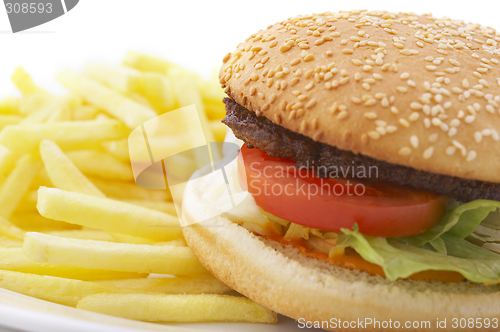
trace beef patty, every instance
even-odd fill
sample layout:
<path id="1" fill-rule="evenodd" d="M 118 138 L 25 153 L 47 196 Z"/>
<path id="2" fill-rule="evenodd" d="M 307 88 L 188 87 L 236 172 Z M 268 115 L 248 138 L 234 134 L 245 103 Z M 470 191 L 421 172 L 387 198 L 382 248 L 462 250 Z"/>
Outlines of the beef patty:
<path id="1" fill-rule="evenodd" d="M 319 177 L 325 177 L 334 172 L 338 174 L 338 169 L 367 169 L 376 167 L 377 177 L 365 178 L 374 182 L 380 181 L 412 187 L 416 189 L 430 190 L 438 194 L 452 197 L 462 202 L 466 202 L 478 199 L 488 199 L 500 201 L 500 184 L 466 179 L 417 170 L 410 167 L 392 164 L 359 154 L 355 154 L 349 151 L 340 150 L 327 144 L 314 141 L 310 138 L 282 127 L 273 123 L 263 116 L 258 116 L 229 98 L 225 98 L 224 102 L 226 106 L 226 117 L 221 121 L 231 128 L 236 137 L 248 143 L 249 147 L 255 147 L 265 151 L 272 157 L 279 157 L 296 161 L 296 166 L 316 169 Z"/>

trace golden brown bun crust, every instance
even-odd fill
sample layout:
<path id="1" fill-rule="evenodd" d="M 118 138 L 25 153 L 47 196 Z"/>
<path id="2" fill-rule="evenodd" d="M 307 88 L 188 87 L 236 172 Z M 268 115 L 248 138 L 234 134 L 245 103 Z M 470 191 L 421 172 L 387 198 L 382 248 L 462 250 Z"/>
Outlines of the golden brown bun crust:
<path id="1" fill-rule="evenodd" d="M 315 140 L 381 160 L 434 173 L 500 183 L 500 48 L 500 34 L 493 29 L 452 20 L 399 13 L 355 11 L 295 17 L 273 25 L 251 36 L 237 47 L 236 51 L 226 56 L 220 72 L 220 83 L 234 100 L 249 109 L 292 131 L 299 132 Z"/>
<path id="2" fill-rule="evenodd" d="M 273 240 L 264 240 L 224 217 L 221 216 L 182 228 L 188 244 L 203 265 L 219 279 L 233 289 L 266 307 L 297 320 L 303 318 L 309 321 L 328 321 L 332 318 L 350 321 L 367 318 L 405 322 L 406 321 L 431 321 L 431 329 L 404 329 L 408 331 L 458 331 L 452 328 L 452 319 L 473 317 L 490 318 L 500 317 L 500 286 L 487 286 L 465 282 L 445 284 L 438 282 L 412 281 L 403 281 L 391 282 L 384 278 L 327 264 L 321 260 L 308 258 L 304 256 L 291 246 L 283 246 Z M 203 185 L 188 183 L 184 197 L 182 217 L 189 221 L 204 220 L 210 207 L 201 198 L 207 189 Z M 447 318 L 447 329 L 436 329 L 435 323 L 437 318 L 441 320 Z M 358 329 L 350 328 L 336 331 L 370 331 L 374 328 Z M 478 327 L 477 331 L 487 330 Z"/>

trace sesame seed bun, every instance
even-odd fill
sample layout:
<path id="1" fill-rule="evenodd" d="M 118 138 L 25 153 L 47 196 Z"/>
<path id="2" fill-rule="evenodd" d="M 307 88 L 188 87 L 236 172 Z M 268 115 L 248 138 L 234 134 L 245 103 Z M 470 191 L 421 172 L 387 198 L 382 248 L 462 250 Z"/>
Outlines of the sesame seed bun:
<path id="1" fill-rule="evenodd" d="M 498 46 L 500 35 L 494 29 L 445 18 L 438 19 L 425 15 L 381 12 L 353 11 L 299 16 L 275 24 L 250 36 L 232 53 L 226 55 L 220 74 L 220 82 L 229 96 L 241 105 L 292 131 L 300 133 L 314 140 L 390 163 L 402 165 L 429 172 L 469 179 L 500 183 L 500 50 Z"/>
<path id="2" fill-rule="evenodd" d="M 327 264 L 321 260 L 309 258 L 299 253 L 297 249 L 254 235 L 244 228 L 221 216 L 201 222 L 210 210 L 210 204 L 205 197 L 213 180 L 208 176 L 200 180 L 187 184 L 183 202 L 183 222 L 192 224 L 183 228 L 183 233 L 189 246 L 202 264 L 219 279 L 230 287 L 260 304 L 277 312 L 297 320 L 301 318 L 310 321 L 329 321 L 333 318 L 342 320 L 355 321 L 370 318 L 380 321 L 400 321 L 402 325 L 407 321 L 431 321 L 432 327 L 427 331 L 456 331 L 452 327 L 452 319 L 476 317 L 493 319 L 500 316 L 500 289 L 498 285 L 486 286 L 469 282 L 449 283 L 403 280 L 392 282 L 384 278 Z M 369 331 L 376 330 L 372 326 L 363 328 L 329 329 L 339 331 Z M 436 318 L 447 319 L 447 329 L 436 329 Z M 424 329 L 413 328 L 404 328 L 408 331 L 419 331 Z M 489 329 L 477 328 L 470 331 L 484 331 Z"/>

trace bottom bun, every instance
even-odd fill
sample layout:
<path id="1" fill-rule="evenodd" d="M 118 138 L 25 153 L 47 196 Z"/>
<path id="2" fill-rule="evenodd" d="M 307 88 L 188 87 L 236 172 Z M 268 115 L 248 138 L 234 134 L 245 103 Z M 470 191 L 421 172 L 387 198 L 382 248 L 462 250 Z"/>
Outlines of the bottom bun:
<path id="1" fill-rule="evenodd" d="M 392 282 L 380 276 L 372 276 L 365 272 L 347 269 L 329 264 L 321 260 L 306 257 L 294 248 L 253 234 L 222 216 L 199 222 L 210 213 L 210 206 L 203 196 L 210 184 L 203 185 L 203 181 L 187 184 L 183 205 L 183 222 L 191 225 L 183 227 L 183 232 L 189 246 L 202 264 L 220 280 L 233 289 L 267 308 L 297 320 L 299 325 L 318 322 L 320 327 L 328 330 L 343 331 L 398 330 L 402 328 L 407 331 L 455 331 L 460 330 L 475 331 L 498 330 L 500 325 L 500 287 L 496 285 L 490 286 L 468 282 L 450 283 L 404 280 Z M 486 317 L 490 322 L 490 328 L 485 328 Z M 372 320 L 372 324 L 367 326 L 365 319 Z M 430 327 L 423 327 L 426 321 L 430 322 Z M 401 328 L 394 328 L 397 320 Z M 438 329 L 437 321 L 441 322 Z"/>

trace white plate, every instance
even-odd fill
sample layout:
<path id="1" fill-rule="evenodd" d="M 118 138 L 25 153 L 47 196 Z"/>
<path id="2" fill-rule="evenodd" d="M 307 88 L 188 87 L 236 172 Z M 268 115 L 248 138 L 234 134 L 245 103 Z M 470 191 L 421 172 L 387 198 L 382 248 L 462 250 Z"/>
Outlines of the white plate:
<path id="1" fill-rule="evenodd" d="M 285 332 L 302 331 L 294 320 L 281 316 L 279 318 L 279 323 L 274 325 L 268 324 L 230 323 L 162 324 L 157 324 L 135 321 L 81 310 L 37 299 L 2 289 L 0 289 L 0 332 L 21 332 L 17 330 L 32 332 L 139 332 L 155 331 L 174 332 L 193 332 L 197 331 L 244 332 L 254 331 L 265 332 Z"/>

